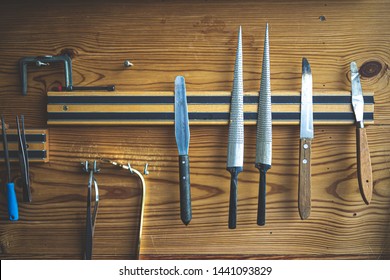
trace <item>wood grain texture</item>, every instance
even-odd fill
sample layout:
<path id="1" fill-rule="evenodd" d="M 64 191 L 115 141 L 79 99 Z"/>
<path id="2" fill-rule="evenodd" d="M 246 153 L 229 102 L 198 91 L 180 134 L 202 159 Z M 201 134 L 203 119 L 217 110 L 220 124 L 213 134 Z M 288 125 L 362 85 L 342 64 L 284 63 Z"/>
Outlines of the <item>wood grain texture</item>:
<path id="1" fill-rule="evenodd" d="M 311 155 L 312 139 L 306 138 L 300 138 L 300 145 L 299 152 L 300 150 L 299 163 L 299 170 L 298 193 L 298 208 L 300 216 L 302 220 L 309 218 L 311 210 L 311 190 L 312 186 L 311 181 Z"/>
<path id="2" fill-rule="evenodd" d="M 187 89 L 193 91 L 230 91 L 232 86 L 237 26 L 243 25 L 244 90 L 255 92 L 259 89 L 264 28 L 267 20 L 270 30 L 271 86 L 273 90 L 299 90 L 301 85 L 301 57 L 308 57 L 313 73 L 313 90 L 350 91 L 349 66 L 351 61 L 356 61 L 359 67 L 366 62 L 379 62 L 380 68 L 364 71 L 375 75 L 361 77 L 363 91 L 375 92 L 375 124 L 366 128 L 372 163 L 374 190 L 370 206 L 365 205 L 361 198 L 357 181 L 356 134 L 354 126 L 315 126 L 312 161 L 312 211 L 309 219 L 301 221 L 297 209 L 298 188 L 299 126 L 278 126 L 273 129 L 273 166 L 267 173 L 267 223 L 263 228 L 256 225 L 258 185 L 258 171 L 255 167 L 255 126 L 245 128 L 245 158 L 244 171 L 239 180 L 237 226 L 233 231 L 227 228 L 230 173 L 226 171 L 227 127 L 191 126 L 190 158 L 191 162 L 192 222 L 186 228 L 180 220 L 177 153 L 173 126 L 49 127 L 50 141 L 50 162 L 30 164 L 34 203 L 19 205 L 20 221 L 16 223 L 7 222 L 6 201 L 3 191 L 0 195 L 0 259 L 81 259 L 83 254 L 87 185 L 88 176 L 82 172 L 80 162 L 104 157 L 130 163 L 140 171 L 148 161 L 150 174 L 146 177 L 147 193 L 141 258 L 160 259 L 194 258 L 325 259 L 390 259 L 390 114 L 389 61 L 390 23 L 388 19 L 390 7 L 386 1 L 216 1 L 102 1 L 72 1 L 1 2 L 0 7 L 0 111 L 8 119 L 24 113 L 27 128 L 46 128 L 47 91 L 65 81 L 61 64 L 46 68 L 29 67 L 28 94 L 22 97 L 17 64 L 22 56 L 68 53 L 73 57 L 73 85 L 102 85 L 115 84 L 118 91 L 172 91 L 174 78 L 178 75 L 185 75 Z M 102 163 L 100 173 L 96 175 L 101 193 L 94 242 L 94 259 L 118 259 L 135 258 L 139 219 L 140 189 L 138 180 L 123 170 Z M 0 184 L 4 186 L 5 170 L 0 164 Z M 131 69 L 123 68 L 123 61 L 129 59 L 134 65 Z M 13 174 L 19 171 L 17 165 L 12 165 Z"/>

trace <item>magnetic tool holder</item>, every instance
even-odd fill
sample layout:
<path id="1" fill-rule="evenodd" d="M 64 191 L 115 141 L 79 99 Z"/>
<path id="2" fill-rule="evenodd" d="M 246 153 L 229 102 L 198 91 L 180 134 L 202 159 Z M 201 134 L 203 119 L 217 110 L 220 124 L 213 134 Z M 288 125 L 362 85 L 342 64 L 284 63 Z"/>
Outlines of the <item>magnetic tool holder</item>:
<path id="1" fill-rule="evenodd" d="M 169 91 L 147 92 L 108 92 L 104 93 L 94 92 L 58 92 L 50 91 L 48 95 L 48 103 L 47 108 L 49 125 L 174 125 L 174 93 Z M 227 125 L 229 121 L 229 112 L 231 97 L 231 93 L 227 91 L 187 91 L 188 112 L 190 125 Z M 347 91 L 314 91 L 313 98 L 314 124 L 333 125 L 352 125 L 356 122 L 351 104 L 351 93 Z M 300 119 L 300 107 L 301 97 L 299 91 L 272 91 L 272 125 L 299 125 Z M 244 97 L 244 125 L 257 125 L 258 92 L 245 92 Z M 374 95 L 370 92 L 364 92 L 364 116 L 365 124 L 374 124 Z"/>
<path id="2" fill-rule="evenodd" d="M 99 90 L 108 91 L 115 91 L 115 85 L 101 86 L 73 86 L 72 73 L 72 60 L 68 54 L 54 56 L 50 55 L 30 57 L 24 57 L 19 60 L 19 68 L 22 87 L 22 95 L 27 95 L 27 66 L 32 64 L 38 67 L 44 66 L 48 66 L 52 63 L 59 63 L 63 62 L 64 68 L 65 80 L 65 87 L 59 87 L 58 90 L 61 91 L 87 90 L 92 90 L 101 91 Z"/>

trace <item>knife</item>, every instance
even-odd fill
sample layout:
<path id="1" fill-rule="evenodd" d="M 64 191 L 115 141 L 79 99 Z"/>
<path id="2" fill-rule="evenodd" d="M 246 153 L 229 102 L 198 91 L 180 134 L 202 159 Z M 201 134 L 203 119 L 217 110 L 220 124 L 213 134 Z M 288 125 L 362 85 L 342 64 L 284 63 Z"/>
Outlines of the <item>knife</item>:
<path id="1" fill-rule="evenodd" d="M 361 84 L 360 82 L 358 69 L 356 63 L 352 61 L 351 66 L 351 73 L 352 95 L 352 105 L 355 116 L 356 122 L 356 135 L 357 149 L 358 179 L 359 187 L 362 197 L 367 206 L 370 202 L 372 197 L 373 187 L 372 171 L 371 162 L 366 132 L 363 121 L 364 106 L 364 102 Z"/>
<path id="2" fill-rule="evenodd" d="M 188 113 L 186 94 L 185 80 L 183 76 L 177 76 L 175 80 L 175 134 L 179 157 L 179 170 L 180 192 L 180 209 L 182 222 L 186 225 L 190 223 L 192 216 L 191 203 L 190 182 L 189 159 L 188 153 L 189 147 L 190 135 Z"/>
<path id="3" fill-rule="evenodd" d="M 242 31 L 240 25 L 238 37 L 238 42 L 234 72 L 233 86 L 230 109 L 230 116 L 229 127 L 228 142 L 227 165 L 227 169 L 231 174 L 231 176 L 229 210 L 229 218 L 228 227 L 232 229 L 236 228 L 237 204 L 237 194 L 238 174 L 243 171 L 244 141 L 244 125 L 243 102 L 243 81 L 242 38 Z"/>
<path id="4" fill-rule="evenodd" d="M 257 127 L 256 150 L 256 158 L 255 167 L 259 169 L 260 173 L 260 177 L 258 201 L 257 224 L 261 226 L 265 224 L 266 196 L 266 172 L 271 168 L 272 152 L 272 123 L 271 100 L 270 73 L 269 45 L 268 30 L 268 22 L 266 26 L 263 57 L 261 82 L 259 96 Z"/>
<path id="5" fill-rule="evenodd" d="M 312 77 L 310 65 L 306 58 L 302 58 L 302 79 L 301 102 L 300 134 L 299 178 L 298 199 L 299 214 L 302 220 L 306 219 L 310 216 L 311 208 L 311 153 L 312 139 L 314 138 L 313 121 L 312 89 Z"/>

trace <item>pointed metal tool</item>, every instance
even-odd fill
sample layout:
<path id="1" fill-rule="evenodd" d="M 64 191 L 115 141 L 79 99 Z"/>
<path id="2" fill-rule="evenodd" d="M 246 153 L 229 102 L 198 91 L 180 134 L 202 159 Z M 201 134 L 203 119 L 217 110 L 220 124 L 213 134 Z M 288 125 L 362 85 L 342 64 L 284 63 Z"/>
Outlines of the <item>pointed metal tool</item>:
<path id="1" fill-rule="evenodd" d="M 354 111 L 356 122 L 357 155 L 358 173 L 358 178 L 359 188 L 363 199 L 366 204 L 370 203 L 372 197 L 373 187 L 372 168 L 366 132 L 363 121 L 364 109 L 364 102 L 361 83 L 360 82 L 358 69 L 356 63 L 352 61 L 351 66 L 352 101 L 353 111 Z"/>
<path id="2" fill-rule="evenodd" d="M 302 79 L 301 102 L 300 134 L 300 153 L 299 176 L 298 199 L 298 206 L 301 219 L 306 219 L 310 216 L 311 208 L 311 153 L 312 139 L 314 138 L 313 119 L 312 76 L 310 65 L 306 58 L 302 58 Z"/>
<path id="3" fill-rule="evenodd" d="M 177 76 L 175 80 L 175 134 L 179 155 L 179 170 L 180 192 L 180 201 L 181 219 L 184 224 L 188 225 L 192 218 L 191 202 L 190 183 L 189 158 L 188 154 L 190 137 L 189 123 L 187 103 L 185 80 L 183 76 Z"/>
<path id="4" fill-rule="evenodd" d="M 259 96 L 257 127 L 256 150 L 256 158 L 255 167 L 259 169 L 260 173 L 257 220 L 257 224 L 261 226 L 265 224 L 266 198 L 266 172 L 271 168 L 272 154 L 272 123 L 271 100 L 270 66 L 269 49 L 268 22 L 266 26 L 264 45 L 262 68 L 262 72 Z"/>
<path id="5" fill-rule="evenodd" d="M 234 229 L 236 227 L 237 205 L 237 194 L 238 174 L 243 171 L 244 141 L 244 128 L 243 93 L 243 68 L 242 45 L 242 32 L 240 26 L 238 37 L 238 44 L 236 54 L 236 60 L 235 64 L 233 86 L 230 109 L 229 134 L 228 141 L 227 169 L 231 174 L 229 210 L 229 221 L 228 225 L 230 229 Z"/>
<path id="6" fill-rule="evenodd" d="M 17 129 L 18 139 L 18 153 L 22 180 L 23 194 L 23 202 L 32 203 L 32 198 L 30 182 L 29 167 L 29 162 L 28 155 L 26 138 L 25 133 L 25 126 L 24 117 L 22 114 L 20 118 L 16 116 Z"/>

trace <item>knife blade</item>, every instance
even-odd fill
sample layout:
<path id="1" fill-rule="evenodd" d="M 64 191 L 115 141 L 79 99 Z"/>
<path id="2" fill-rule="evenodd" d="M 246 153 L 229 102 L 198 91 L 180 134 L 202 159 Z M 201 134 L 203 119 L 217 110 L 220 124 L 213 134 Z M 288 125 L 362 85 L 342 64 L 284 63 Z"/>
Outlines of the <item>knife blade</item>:
<path id="1" fill-rule="evenodd" d="M 179 171 L 180 193 L 180 205 L 181 219 L 184 224 L 188 225 L 192 218 L 190 183 L 189 158 L 188 154 L 189 148 L 190 135 L 188 113 L 185 80 L 183 76 L 177 76 L 175 80 L 175 134 L 179 157 Z"/>
<path id="2" fill-rule="evenodd" d="M 231 174 L 229 210 L 229 216 L 228 227 L 232 229 L 236 228 L 237 206 L 237 196 L 238 174 L 243 171 L 244 141 L 244 125 L 243 102 L 243 69 L 242 46 L 242 30 L 240 25 L 238 36 L 238 40 L 234 73 L 233 86 L 230 109 L 229 131 L 228 138 L 227 169 Z"/>
<path id="3" fill-rule="evenodd" d="M 364 201 L 367 205 L 370 203 L 372 197 L 373 187 L 372 169 L 367 137 L 366 130 L 364 126 L 363 118 L 364 110 L 364 102 L 361 83 L 360 82 L 359 74 L 357 66 L 355 62 L 352 62 L 350 68 L 351 66 L 351 75 L 352 97 L 352 105 L 355 116 L 356 122 L 356 132 L 357 154 L 357 165 L 359 189 L 361 194 Z"/>
<path id="4" fill-rule="evenodd" d="M 256 145 L 256 156 L 255 167 L 259 169 L 260 175 L 257 220 L 257 224 L 261 226 L 265 224 L 266 200 L 266 172 L 271 168 L 272 154 L 272 123 L 271 100 L 270 66 L 269 49 L 268 24 L 267 22 L 265 33 L 263 57 L 261 82 L 259 96 Z"/>
<path id="5" fill-rule="evenodd" d="M 306 219 L 310 216 L 311 208 L 311 153 L 312 139 L 314 138 L 313 121 L 312 87 L 312 75 L 310 65 L 307 59 L 303 57 L 302 62 L 302 79 L 301 102 L 300 134 L 300 153 L 299 176 L 298 199 L 298 203 L 299 213 L 302 220 Z"/>

